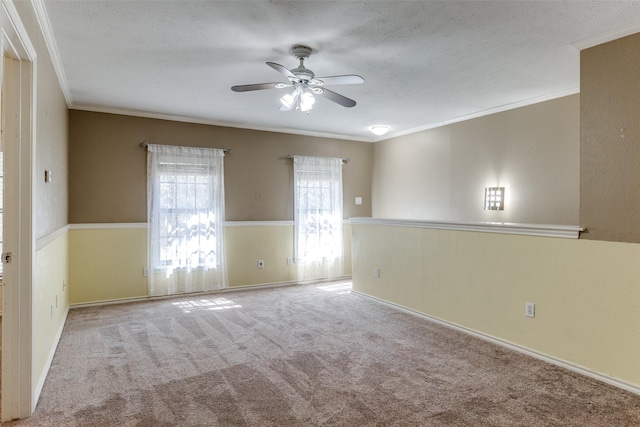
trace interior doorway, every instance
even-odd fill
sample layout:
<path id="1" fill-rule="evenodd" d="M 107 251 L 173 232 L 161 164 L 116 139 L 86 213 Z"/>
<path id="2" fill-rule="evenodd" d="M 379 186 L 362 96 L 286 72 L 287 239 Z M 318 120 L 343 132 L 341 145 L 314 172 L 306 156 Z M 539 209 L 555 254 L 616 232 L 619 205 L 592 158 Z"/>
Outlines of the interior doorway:
<path id="1" fill-rule="evenodd" d="M 1 359 L 1 422 L 30 417 L 35 407 L 34 388 L 31 381 L 32 371 L 32 287 L 35 244 L 34 240 L 35 128 L 34 114 L 36 87 L 36 53 L 13 2 L 1 1 L 0 9 L 1 43 L 2 48 L 0 74 L 1 101 L 0 109 L 4 167 L 3 172 L 3 253 L 2 262 L 11 261 L 3 265 L 1 340 L 2 344 Z"/>
<path id="2" fill-rule="evenodd" d="M 3 217 L 4 195 L 4 175 L 3 171 L 4 169 L 4 139 L 2 135 L 2 131 L 4 128 L 4 124 L 2 118 L 0 118 L 0 253 L 3 253 L 3 238 L 5 222 Z M 2 323 L 3 301 L 4 286 L 3 285 L 2 269 L 3 265 L 0 260 L 0 402 L 2 399 L 2 378 L 1 374 L 2 370 L 2 351 L 3 345 Z M 4 98 L 2 95 L 5 91 L 0 89 L 0 113 L 4 112 L 5 108 L 3 104 Z M 0 409 L 0 421 L 1 419 L 1 406 Z"/>

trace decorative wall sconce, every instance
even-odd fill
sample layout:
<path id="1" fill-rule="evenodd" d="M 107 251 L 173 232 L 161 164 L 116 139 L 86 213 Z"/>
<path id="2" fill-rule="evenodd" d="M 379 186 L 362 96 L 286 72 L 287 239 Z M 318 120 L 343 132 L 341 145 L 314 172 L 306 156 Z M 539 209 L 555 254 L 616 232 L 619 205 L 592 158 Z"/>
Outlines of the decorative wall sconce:
<path id="1" fill-rule="evenodd" d="M 504 203 L 505 187 L 486 187 L 485 190 L 484 206 L 484 210 L 504 210 Z"/>

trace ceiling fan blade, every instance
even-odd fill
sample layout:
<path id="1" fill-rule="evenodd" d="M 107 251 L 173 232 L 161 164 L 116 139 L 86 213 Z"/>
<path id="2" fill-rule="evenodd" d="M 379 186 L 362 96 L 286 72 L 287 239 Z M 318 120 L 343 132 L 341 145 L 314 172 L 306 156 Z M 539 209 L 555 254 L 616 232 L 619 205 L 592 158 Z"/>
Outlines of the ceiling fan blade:
<path id="1" fill-rule="evenodd" d="M 327 85 L 350 84 L 360 84 L 364 83 L 364 79 L 358 75 L 351 74 L 349 75 L 344 75 L 321 77 L 315 77 L 311 82 L 318 85 Z M 316 83 L 315 81 L 318 81 L 322 83 Z"/>
<path id="2" fill-rule="evenodd" d="M 271 89 L 285 87 L 290 85 L 279 82 L 274 82 L 270 83 L 264 83 L 256 84 L 242 85 L 232 86 L 231 89 L 232 91 L 237 92 L 253 91 L 258 90 Z"/>
<path id="3" fill-rule="evenodd" d="M 279 64 L 271 62 L 266 62 L 266 64 L 274 69 L 279 72 L 291 78 L 297 79 L 297 77 L 289 70 L 285 67 Z"/>
<path id="4" fill-rule="evenodd" d="M 356 105 L 356 101 L 353 100 L 337 93 L 329 90 L 325 88 L 321 88 L 322 92 L 317 93 L 317 94 L 326 98 L 347 108 L 352 107 Z"/>

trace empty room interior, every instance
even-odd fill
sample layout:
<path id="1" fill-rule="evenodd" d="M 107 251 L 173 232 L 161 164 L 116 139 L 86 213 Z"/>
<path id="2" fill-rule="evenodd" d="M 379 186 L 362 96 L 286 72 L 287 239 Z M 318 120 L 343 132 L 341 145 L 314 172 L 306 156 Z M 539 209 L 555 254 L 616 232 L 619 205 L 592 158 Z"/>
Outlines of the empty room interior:
<path id="1" fill-rule="evenodd" d="M 214 425 L 218 426 L 395 425 L 640 425 L 640 1 L 477 2 L 473 1 L 99 1 L 1 0 L 2 53 L 1 245 L 1 421 L 18 425 Z"/>

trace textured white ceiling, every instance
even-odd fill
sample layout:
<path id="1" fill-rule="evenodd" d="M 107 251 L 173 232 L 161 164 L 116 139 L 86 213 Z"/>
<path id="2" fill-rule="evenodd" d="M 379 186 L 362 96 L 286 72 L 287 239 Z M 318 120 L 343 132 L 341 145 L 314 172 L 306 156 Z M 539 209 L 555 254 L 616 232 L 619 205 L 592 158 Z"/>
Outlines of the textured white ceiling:
<path id="1" fill-rule="evenodd" d="M 579 47 L 595 40 L 640 30 L 640 1 L 179 1 L 43 1 L 69 90 L 68 97 L 73 108 L 173 117 L 207 123 L 372 141 L 377 140 L 367 129 L 374 124 L 387 124 L 392 128 L 386 138 L 493 111 L 577 92 L 579 88 Z M 354 108 L 345 108 L 321 98 L 310 113 L 278 111 L 281 89 L 236 93 L 229 90 L 232 85 L 280 81 L 283 76 L 264 64 L 269 60 L 293 69 L 298 63 L 289 51 L 292 44 L 306 44 L 315 50 L 305 65 L 320 76 L 357 73 L 366 79 L 363 85 L 329 86 L 333 90 L 358 101 Z"/>

